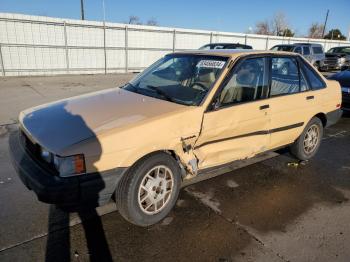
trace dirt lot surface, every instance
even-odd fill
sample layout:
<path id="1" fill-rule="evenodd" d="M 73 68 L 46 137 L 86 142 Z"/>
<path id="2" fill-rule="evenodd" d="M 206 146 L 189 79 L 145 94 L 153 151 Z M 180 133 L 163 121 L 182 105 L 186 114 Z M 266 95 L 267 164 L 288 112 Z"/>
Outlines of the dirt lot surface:
<path id="1" fill-rule="evenodd" d="M 55 207 L 38 202 L 33 192 L 26 189 L 19 179 L 10 162 L 8 151 L 8 136 L 17 128 L 16 119 L 21 110 L 35 105 L 84 93 L 121 85 L 130 79 L 133 75 L 97 75 L 95 76 L 75 76 L 0 78 L 0 261 L 90 261 L 212 261 L 349 261 L 350 253 L 350 202 L 350 116 L 344 116 L 338 124 L 326 130 L 320 151 L 314 159 L 305 165 L 291 166 L 295 161 L 286 151 L 281 151 L 278 156 L 185 188 L 181 192 L 176 206 L 166 219 L 154 226 L 142 228 L 131 225 L 122 218 L 115 209 L 113 203 L 98 209 L 98 216 L 91 214 L 68 214 Z"/>

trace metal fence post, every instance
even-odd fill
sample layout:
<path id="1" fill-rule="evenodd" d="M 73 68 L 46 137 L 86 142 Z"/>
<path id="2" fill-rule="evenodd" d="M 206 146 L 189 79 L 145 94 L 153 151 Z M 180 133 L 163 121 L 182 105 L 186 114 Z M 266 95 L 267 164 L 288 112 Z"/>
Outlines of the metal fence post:
<path id="1" fill-rule="evenodd" d="M 213 41 L 213 32 L 211 32 L 210 35 L 210 45 Z"/>
<path id="2" fill-rule="evenodd" d="M 176 31 L 174 28 L 173 33 L 173 52 L 175 52 L 176 48 Z"/>
<path id="3" fill-rule="evenodd" d="M 247 34 L 245 34 L 245 38 L 244 36 L 245 40 L 244 42 L 246 46 L 247 44 Z"/>
<path id="4" fill-rule="evenodd" d="M 0 44 L 0 61 L 2 73 L 3 76 L 5 76 L 5 71 L 3 59 L 2 52 L 2 48 Z"/>
<path id="5" fill-rule="evenodd" d="M 106 28 L 105 21 L 103 21 L 103 33 L 104 47 L 103 45 L 104 51 L 104 74 L 107 74 L 107 60 L 106 45 Z"/>
<path id="6" fill-rule="evenodd" d="M 69 55 L 68 51 L 67 36 L 66 23 L 64 20 L 64 38 L 65 48 L 66 64 L 67 73 L 69 73 Z"/>
<path id="7" fill-rule="evenodd" d="M 266 37 L 266 41 L 265 50 L 268 50 L 269 38 L 270 37 Z"/>
<path id="8" fill-rule="evenodd" d="M 125 26 L 125 71 L 127 74 L 128 70 L 128 26 Z"/>

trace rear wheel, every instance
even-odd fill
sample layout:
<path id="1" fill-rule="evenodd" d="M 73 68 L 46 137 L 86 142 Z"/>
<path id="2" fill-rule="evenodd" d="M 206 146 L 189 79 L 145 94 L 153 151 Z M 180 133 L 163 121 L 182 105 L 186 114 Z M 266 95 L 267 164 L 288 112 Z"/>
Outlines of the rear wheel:
<path id="1" fill-rule="evenodd" d="M 290 149 L 292 154 L 296 157 L 301 160 L 308 160 L 314 156 L 317 152 L 319 148 L 323 135 L 323 125 L 320 119 L 314 116 L 310 121 L 305 128 L 303 132 L 295 142 L 291 145 Z"/>
<path id="2" fill-rule="evenodd" d="M 177 199 L 180 187 L 181 180 L 180 171 L 178 164 L 168 153 L 156 153 L 144 158 L 134 165 L 122 179 L 116 193 L 116 201 L 118 209 L 121 215 L 131 223 L 141 226 L 146 226 L 154 224 L 163 219 L 172 209 Z"/>

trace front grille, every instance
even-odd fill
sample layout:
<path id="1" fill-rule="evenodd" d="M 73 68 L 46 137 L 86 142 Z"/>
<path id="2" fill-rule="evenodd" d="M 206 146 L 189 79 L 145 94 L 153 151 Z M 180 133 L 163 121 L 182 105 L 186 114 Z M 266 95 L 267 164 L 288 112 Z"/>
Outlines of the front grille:
<path id="1" fill-rule="evenodd" d="M 21 131 L 21 135 L 20 133 L 22 143 L 25 149 L 30 155 L 36 159 L 40 160 L 40 146 L 37 144 L 33 143 L 23 131 Z"/>
<path id="2" fill-rule="evenodd" d="M 338 65 L 338 61 L 339 61 L 337 57 L 326 57 L 325 61 L 324 59 L 324 64 L 330 66 L 336 66 Z"/>

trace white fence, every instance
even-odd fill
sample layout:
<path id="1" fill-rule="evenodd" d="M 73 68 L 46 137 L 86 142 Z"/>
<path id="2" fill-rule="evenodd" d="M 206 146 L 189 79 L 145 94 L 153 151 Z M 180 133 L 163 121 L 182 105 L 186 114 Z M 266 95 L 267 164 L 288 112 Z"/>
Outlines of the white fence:
<path id="1" fill-rule="evenodd" d="M 223 32 L 160 27 L 97 22 L 34 16 L 16 14 L 0 13 L 0 76 L 21 75 L 66 74 L 81 74 L 127 72 L 140 71 L 165 54 L 174 51 L 189 49 L 197 49 L 204 44 L 216 42 L 237 42 L 251 45 L 255 49 L 268 49 L 277 44 L 302 42 L 319 43 L 323 45 L 326 50 L 334 46 L 345 45 L 350 45 L 350 42 L 318 39 L 294 38 Z"/>

